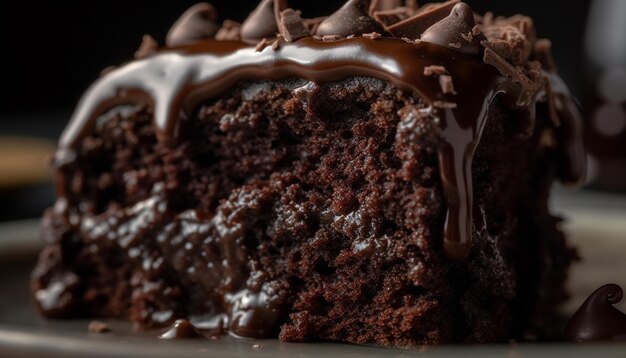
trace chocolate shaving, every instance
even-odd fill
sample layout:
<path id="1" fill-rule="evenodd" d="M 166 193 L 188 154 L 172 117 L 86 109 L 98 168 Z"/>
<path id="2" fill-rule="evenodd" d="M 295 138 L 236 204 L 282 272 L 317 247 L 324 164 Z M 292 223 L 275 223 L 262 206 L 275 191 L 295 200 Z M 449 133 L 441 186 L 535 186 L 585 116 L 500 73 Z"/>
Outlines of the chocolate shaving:
<path id="1" fill-rule="evenodd" d="M 310 32 L 309 31 L 304 24 L 302 20 L 299 12 L 292 9 L 287 9 L 281 12 L 280 17 L 279 27 L 280 33 L 288 42 L 292 42 L 298 39 L 305 37 L 310 36 Z"/>
<path id="2" fill-rule="evenodd" d="M 382 36 L 381 34 L 376 32 L 372 32 L 372 33 L 363 34 L 362 37 L 363 37 L 374 40 L 377 39 L 381 38 Z"/>
<path id="3" fill-rule="evenodd" d="M 531 100 L 532 96 L 541 86 L 536 83 L 532 82 L 524 73 L 522 69 L 513 65 L 500 56 L 490 48 L 486 46 L 484 53 L 484 62 L 493 66 L 504 76 L 521 85 L 522 91 L 519 101 L 521 103 L 526 103 Z"/>
<path id="4" fill-rule="evenodd" d="M 241 39 L 240 32 L 241 28 L 241 24 L 237 22 L 230 20 L 225 20 L 222 25 L 222 26 L 216 34 L 215 39 L 219 41 L 240 41 Z"/>
<path id="5" fill-rule="evenodd" d="M 473 12 L 467 4 L 463 3 L 458 3 L 452 9 L 449 15 L 426 30 L 422 35 L 420 40 L 440 45 L 450 47 L 460 52 L 470 55 L 479 55 L 482 51 L 482 47 L 479 41 L 484 40 L 484 36 L 472 36 L 471 41 L 465 41 L 461 35 L 471 34 L 476 24 L 474 19 Z"/>
<path id="6" fill-rule="evenodd" d="M 275 40 L 274 40 L 271 46 L 274 51 L 278 50 L 280 46 L 280 38 Z"/>
<path id="7" fill-rule="evenodd" d="M 103 322 L 97 321 L 91 321 L 88 325 L 88 331 L 92 333 L 105 333 L 110 332 L 110 329 L 109 325 Z"/>
<path id="8" fill-rule="evenodd" d="M 446 109 L 453 109 L 458 107 L 456 103 L 443 101 L 437 100 L 432 103 L 433 107 L 437 108 Z"/>
<path id="9" fill-rule="evenodd" d="M 323 35 L 325 36 L 321 36 L 320 39 L 325 42 L 335 42 L 344 39 L 345 37 L 338 35 Z"/>
<path id="10" fill-rule="evenodd" d="M 393 10 L 377 11 L 373 12 L 374 19 L 385 26 L 388 27 L 401 21 L 405 20 L 411 16 L 411 12 L 406 8 L 398 8 Z"/>
<path id="11" fill-rule="evenodd" d="M 384 27 L 369 15 L 369 7 L 371 0 L 348 0 L 346 4 L 321 23 L 316 30 L 316 34 L 321 36 L 330 35 L 348 36 L 352 34 L 359 35 L 373 32 L 384 33 Z"/>
<path id="12" fill-rule="evenodd" d="M 427 66 L 424 68 L 424 72 L 423 72 L 425 76 L 442 75 L 447 73 L 445 66 L 431 65 L 431 66 Z"/>
<path id="13" fill-rule="evenodd" d="M 467 34 L 460 33 L 461 38 L 469 43 L 473 42 L 474 37 L 471 31 Z"/>
<path id="14" fill-rule="evenodd" d="M 524 65 L 529 58 L 533 49 L 532 44 L 534 41 L 534 30 L 531 19 L 522 15 L 517 15 L 510 18 L 505 18 L 499 17 L 490 21 L 488 26 L 483 25 L 482 31 L 489 42 L 489 47 L 499 55 L 508 61 L 516 65 Z"/>
<path id="15" fill-rule="evenodd" d="M 402 0 L 372 0 L 370 6 L 369 13 L 372 14 L 377 11 L 380 11 L 391 10 L 399 8 L 402 4 Z"/>
<path id="16" fill-rule="evenodd" d="M 274 9 L 274 0 L 263 0 L 258 6 L 249 16 L 244 22 L 241 27 L 241 37 L 244 42 L 251 43 L 257 43 L 260 39 L 275 37 L 278 32 L 279 32 Z"/>
<path id="17" fill-rule="evenodd" d="M 265 38 L 264 38 L 256 45 L 255 49 L 257 52 L 261 52 L 269 45 L 269 41 Z"/>
<path id="18" fill-rule="evenodd" d="M 456 95 L 457 93 L 454 86 L 453 81 L 451 76 L 443 74 L 439 76 L 439 83 L 443 93 L 446 94 L 452 94 Z"/>
<path id="19" fill-rule="evenodd" d="M 319 17 L 315 18 L 309 19 L 304 19 L 303 22 L 305 26 L 309 31 L 311 34 L 316 33 L 317 29 L 322 22 L 328 18 L 329 17 Z"/>
<path id="20" fill-rule="evenodd" d="M 157 52 L 158 48 L 158 44 L 156 40 L 151 36 L 146 34 L 142 37 L 142 41 L 138 49 L 134 54 L 135 59 L 143 59 L 153 55 Z"/>
<path id="21" fill-rule="evenodd" d="M 217 12 L 213 6 L 207 3 L 200 3 L 191 7 L 186 11 L 181 16 L 174 24 L 169 31 L 166 37 L 166 46 L 171 47 L 181 46 L 206 39 L 213 38 L 218 30 L 217 20 L 218 16 Z"/>
<path id="22" fill-rule="evenodd" d="M 386 30 L 396 37 L 405 37 L 417 39 L 429 28 L 449 15 L 453 7 L 458 4 L 461 0 L 452 0 L 439 4 L 428 5 L 422 8 L 412 17 L 399 22 L 388 27 Z"/>

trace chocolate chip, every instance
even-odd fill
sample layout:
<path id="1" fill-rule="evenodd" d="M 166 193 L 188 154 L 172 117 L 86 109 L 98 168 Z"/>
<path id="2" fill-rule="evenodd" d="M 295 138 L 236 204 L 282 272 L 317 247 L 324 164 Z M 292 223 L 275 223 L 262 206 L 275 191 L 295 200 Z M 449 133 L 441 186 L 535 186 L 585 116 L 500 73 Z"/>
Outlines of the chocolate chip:
<path id="1" fill-rule="evenodd" d="M 425 76 L 429 76 L 446 74 L 447 72 L 446 68 L 444 66 L 432 65 L 431 66 L 427 66 L 424 68 L 424 72 L 423 72 Z"/>
<path id="2" fill-rule="evenodd" d="M 307 29 L 302 20 L 299 12 L 292 9 L 286 9 L 280 13 L 280 19 L 279 26 L 280 34 L 289 42 L 294 41 L 303 37 L 310 36 L 309 30 Z"/>
<path id="3" fill-rule="evenodd" d="M 330 35 L 337 35 L 345 37 L 352 34 L 359 35 L 366 33 L 376 32 L 381 33 L 385 32 L 381 24 L 380 24 L 369 15 L 369 6 L 372 0 L 348 0 L 346 4 L 325 20 L 318 26 L 316 34 L 321 36 Z"/>
<path id="4" fill-rule="evenodd" d="M 450 14 L 452 8 L 460 2 L 460 0 L 451 0 L 444 3 L 428 5 L 418 10 L 418 12 L 412 17 L 399 22 L 387 28 L 390 33 L 396 37 L 405 37 L 417 39 L 430 27 Z"/>
<path id="5" fill-rule="evenodd" d="M 241 39 L 240 33 L 241 29 L 241 24 L 237 22 L 230 20 L 225 20 L 222 25 L 222 26 L 216 34 L 215 39 L 219 41 L 240 41 Z"/>
<path id="6" fill-rule="evenodd" d="M 264 38 L 273 38 L 279 32 L 274 9 L 274 0 L 263 0 L 253 12 L 247 18 L 242 25 L 241 30 L 241 37 L 243 41 L 250 43 L 255 43 Z"/>
<path id="7" fill-rule="evenodd" d="M 177 20 L 169 31 L 166 38 L 166 46 L 173 47 L 185 45 L 198 41 L 206 39 L 213 38 L 217 32 L 219 28 L 217 24 L 217 12 L 213 6 L 207 3 L 200 3 L 191 7 Z"/>
<path id="8" fill-rule="evenodd" d="M 473 12 L 467 3 L 458 3 L 453 8 L 449 15 L 426 30 L 420 40 L 453 48 L 458 51 L 470 55 L 478 55 L 483 51 L 480 42 L 485 38 L 479 34 L 478 36 L 472 36 L 472 41 L 469 42 L 463 39 L 462 34 L 465 35 L 472 33 L 475 23 Z"/>
<path id="9" fill-rule="evenodd" d="M 135 54 L 135 59 L 143 59 L 150 56 L 155 54 L 158 49 L 158 43 L 154 38 L 149 35 L 144 35 L 142 38 L 142 42 L 139 47 Z"/>

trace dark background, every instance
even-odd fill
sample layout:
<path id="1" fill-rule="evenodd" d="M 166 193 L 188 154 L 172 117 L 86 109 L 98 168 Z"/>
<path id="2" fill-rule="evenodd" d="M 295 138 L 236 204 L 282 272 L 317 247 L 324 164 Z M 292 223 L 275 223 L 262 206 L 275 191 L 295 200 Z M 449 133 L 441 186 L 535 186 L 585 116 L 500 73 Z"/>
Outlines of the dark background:
<path id="1" fill-rule="evenodd" d="M 162 44 L 170 26 L 185 9 L 199 1 L 187 0 L 153 1 L 145 0 L 95 0 L 69 3 L 60 1 L 2 1 L 0 5 L 0 49 L 2 62 L 0 84 L 0 135 L 14 134 L 44 137 L 54 139 L 58 137 L 82 93 L 98 77 L 101 70 L 111 65 L 119 65 L 131 59 L 144 34 L 150 34 Z M 479 14 L 489 10 L 497 14 L 509 15 L 523 13 L 533 17 L 540 36 L 553 39 L 555 55 L 563 76 L 575 93 L 579 93 L 582 75 L 581 58 L 581 46 L 589 0 L 466 0 Z M 227 18 L 240 21 L 257 5 L 258 1 L 212 0 L 212 4 L 219 10 L 222 20 Z M 303 11 L 305 18 L 330 14 L 342 4 L 342 0 L 331 1 L 292 0 L 289 5 Z M 26 213 L 11 212 L 11 217 L 28 215 L 37 216 L 39 208 Z M 0 210 L 0 220 L 4 217 Z"/>

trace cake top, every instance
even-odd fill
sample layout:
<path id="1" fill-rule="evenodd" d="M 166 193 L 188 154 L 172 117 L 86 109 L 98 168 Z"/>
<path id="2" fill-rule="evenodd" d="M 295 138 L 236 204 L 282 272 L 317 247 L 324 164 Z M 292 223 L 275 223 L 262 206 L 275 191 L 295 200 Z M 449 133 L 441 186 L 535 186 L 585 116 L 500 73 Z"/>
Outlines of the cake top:
<path id="1" fill-rule="evenodd" d="M 108 73 L 87 91 L 62 137 L 56 159 L 58 166 L 73 159 L 80 140 L 92 131 L 97 118 L 116 105 L 132 103 L 153 107 L 158 139 L 164 142 L 176 140 L 181 113 L 192 113 L 199 104 L 223 93 L 240 81 L 251 79 L 278 80 L 297 76 L 316 82 L 334 81 L 353 76 L 369 76 L 389 81 L 402 90 L 414 92 L 425 105 L 414 113 L 440 123 L 442 143 L 439 149 L 441 183 L 449 203 L 444 232 L 444 249 L 449 258 L 460 259 L 471 249 L 472 222 L 472 159 L 481 137 L 491 103 L 497 97 L 523 118 L 519 136 L 523 138 L 533 134 L 537 104 L 542 103 L 547 106 L 553 130 L 544 144 L 554 146 L 560 157 L 557 170 L 562 182 L 570 184 L 580 182 L 585 172 L 578 110 L 567 89 L 555 72 L 548 40 L 537 40 L 532 20 L 520 15 L 509 18 L 476 15 L 464 2 L 456 0 L 419 6 L 415 2 L 350 0 L 327 17 L 307 19 L 284 0 L 263 0 L 241 25 L 228 19 L 218 26 L 216 9 L 208 4 L 195 5 L 185 12 L 168 33 L 166 47 L 160 48 L 148 35 L 136 55 L 136 61 Z"/>

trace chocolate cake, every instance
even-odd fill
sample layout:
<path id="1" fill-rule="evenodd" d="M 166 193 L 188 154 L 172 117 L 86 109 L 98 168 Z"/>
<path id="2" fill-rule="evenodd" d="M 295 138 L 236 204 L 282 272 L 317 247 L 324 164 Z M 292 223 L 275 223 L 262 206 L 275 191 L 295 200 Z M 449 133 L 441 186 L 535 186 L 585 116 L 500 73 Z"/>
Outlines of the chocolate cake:
<path id="1" fill-rule="evenodd" d="M 167 326 L 180 318 L 209 333 L 300 342 L 324 340 L 392 346 L 497 342 L 538 332 L 567 296 L 564 287 L 568 268 L 576 256 L 546 205 L 553 181 L 576 184 L 584 173 L 578 110 L 551 62 L 549 41 L 537 39 L 531 18 L 518 15 L 510 18 L 474 14 L 468 5 L 457 0 L 419 6 L 415 2 L 350 0 L 328 17 L 311 19 L 282 1 L 264 0 L 242 25 L 228 19 L 219 28 L 215 9 L 207 4 L 194 5 L 173 27 L 163 48 L 147 36 L 135 61 L 108 71 L 86 92 L 61 139 L 54 160 L 58 200 L 43 216 L 44 248 L 31 280 L 34 298 L 43 315 L 54 318 L 89 317 L 129 319 L 140 329 Z"/>

